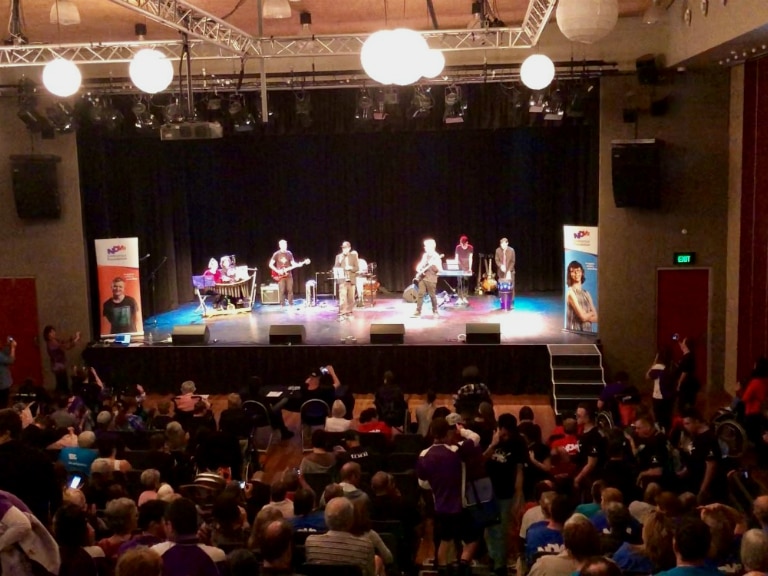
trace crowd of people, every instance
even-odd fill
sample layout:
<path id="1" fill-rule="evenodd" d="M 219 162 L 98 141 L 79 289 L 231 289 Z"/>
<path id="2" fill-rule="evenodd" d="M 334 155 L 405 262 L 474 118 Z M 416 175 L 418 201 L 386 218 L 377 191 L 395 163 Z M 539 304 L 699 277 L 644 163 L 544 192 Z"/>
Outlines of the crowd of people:
<path id="1" fill-rule="evenodd" d="M 370 407 L 357 411 L 331 365 L 307 377 L 306 393 L 328 403 L 328 414 L 311 422 L 310 442 L 299 461 L 273 474 L 269 484 L 253 469 L 253 416 L 246 408 L 253 387 L 227 397 L 227 407 L 217 415 L 191 381 L 183 382 L 176 398 L 157 400 L 149 410 L 142 387 L 112 390 L 91 370 L 75 395 L 61 391 L 0 411 L 0 572 L 7 574 L 186 576 L 228 574 L 314 575 L 313 566 L 346 566 L 361 576 L 414 574 L 424 567 L 442 576 L 469 576 L 479 563 L 498 576 L 514 571 L 521 576 L 612 576 L 668 573 L 672 576 L 768 574 L 768 493 L 749 500 L 733 498 L 734 489 L 750 490 L 749 472 L 724 454 L 714 430 L 695 408 L 695 398 L 673 409 L 667 426 L 660 426 L 652 410 L 635 401 L 631 412 L 618 411 L 616 422 L 629 418 L 629 427 L 599 428 L 596 411 L 613 409 L 610 395 L 581 404 L 573 414 L 565 414 L 546 438 L 531 406 L 500 414 L 476 367 L 465 368 L 452 401 L 442 404 L 431 391 L 420 406 L 410 407 L 392 372 L 386 373 Z M 755 406 L 768 395 L 764 364 L 760 363 L 736 400 L 749 408 L 751 437 L 760 440 L 763 427 Z M 280 414 L 285 404 L 272 405 L 270 422 L 288 442 L 292 436 Z M 647 377 L 665 379 L 658 358 Z M 619 375 L 617 387 L 626 398 L 628 376 Z"/>

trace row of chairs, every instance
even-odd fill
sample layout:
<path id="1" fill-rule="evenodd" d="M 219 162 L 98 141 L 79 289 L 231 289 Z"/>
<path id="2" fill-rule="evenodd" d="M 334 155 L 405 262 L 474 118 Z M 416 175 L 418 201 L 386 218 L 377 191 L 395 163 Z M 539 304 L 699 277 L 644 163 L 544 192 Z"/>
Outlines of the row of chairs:
<path id="1" fill-rule="evenodd" d="M 412 471 L 394 472 L 390 473 L 405 503 L 410 506 L 418 506 L 421 495 L 417 478 L 414 472 Z M 326 487 L 335 481 L 333 474 L 329 473 L 308 473 L 304 475 L 304 479 L 316 494 L 318 498 L 322 495 Z M 362 480 L 362 487 L 365 491 L 370 488 L 370 474 L 364 474 Z"/>

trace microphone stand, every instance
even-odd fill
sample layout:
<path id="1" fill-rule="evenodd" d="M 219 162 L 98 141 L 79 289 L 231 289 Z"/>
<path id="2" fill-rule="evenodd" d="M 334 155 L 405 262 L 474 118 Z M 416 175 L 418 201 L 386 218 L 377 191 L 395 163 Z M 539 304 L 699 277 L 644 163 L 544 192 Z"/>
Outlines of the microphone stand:
<path id="1" fill-rule="evenodd" d="M 152 310 L 151 319 L 155 327 L 157 327 L 157 319 L 155 313 L 155 291 L 156 277 L 160 269 L 164 266 L 168 259 L 167 256 L 164 256 L 160 263 L 153 269 L 148 276 L 148 281 L 150 285 L 150 302 L 152 306 Z"/>

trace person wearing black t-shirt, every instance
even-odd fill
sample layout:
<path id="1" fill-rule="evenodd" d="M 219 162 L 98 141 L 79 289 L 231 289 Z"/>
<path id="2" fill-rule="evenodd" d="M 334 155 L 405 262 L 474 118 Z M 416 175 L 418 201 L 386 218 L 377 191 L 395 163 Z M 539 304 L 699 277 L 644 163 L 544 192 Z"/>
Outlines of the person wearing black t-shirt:
<path id="1" fill-rule="evenodd" d="M 692 439 L 688 453 L 683 455 L 684 468 L 677 474 L 682 480 L 684 489 L 697 495 L 699 504 L 705 504 L 711 501 L 718 501 L 723 491 L 724 477 L 721 468 L 722 453 L 716 435 L 702 419 L 701 415 L 691 409 L 683 414 L 683 428 Z"/>
<path id="2" fill-rule="evenodd" d="M 669 479 L 667 475 L 669 459 L 669 455 L 666 436 L 658 431 L 649 417 L 639 417 L 634 424 L 635 437 L 631 439 L 637 463 L 638 474 L 637 478 L 638 484 L 643 490 L 651 481 L 664 485 L 668 484 Z"/>
<path id="3" fill-rule="evenodd" d="M 542 481 L 551 479 L 551 474 L 552 466 L 550 448 L 542 442 L 541 430 L 539 426 L 534 424 L 527 427 L 524 433 L 522 427 L 518 423 L 518 430 L 525 441 L 527 445 L 527 452 L 528 456 L 524 465 L 523 476 L 524 474 L 523 487 L 523 491 L 526 501 L 532 501 L 536 499 L 534 494 L 536 485 Z"/>
<path id="4" fill-rule="evenodd" d="M 699 381 L 695 373 L 695 358 L 692 349 L 692 342 L 687 337 L 683 337 L 678 342 L 683 355 L 677 366 L 675 373 L 675 378 L 676 388 L 678 395 L 678 407 L 681 413 L 690 408 L 695 408 L 696 398 L 699 391 L 700 385 Z"/>
<path id="5" fill-rule="evenodd" d="M 516 510 L 523 502 L 523 467 L 527 460 L 527 449 L 524 439 L 517 433 L 517 421 L 514 415 L 506 413 L 498 418 L 498 427 L 484 455 L 486 459 L 486 471 L 491 480 L 495 494 L 501 510 L 500 523 L 488 528 L 487 539 L 488 552 L 493 562 L 495 576 L 505 576 L 507 567 L 507 538 L 509 523 Z"/>
<path id="6" fill-rule="evenodd" d="M 589 490 L 592 482 L 600 471 L 606 458 L 606 443 L 605 439 L 595 424 L 594 415 L 594 408 L 583 402 L 578 408 L 576 414 L 577 423 L 583 430 L 578 440 L 579 453 L 575 459 L 580 470 L 574 479 L 574 485 L 579 489 Z"/>

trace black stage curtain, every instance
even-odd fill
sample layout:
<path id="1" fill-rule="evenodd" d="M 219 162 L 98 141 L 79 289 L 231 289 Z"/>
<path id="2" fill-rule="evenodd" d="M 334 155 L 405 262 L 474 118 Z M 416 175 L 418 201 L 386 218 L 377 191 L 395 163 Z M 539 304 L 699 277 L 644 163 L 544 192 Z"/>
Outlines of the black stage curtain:
<path id="1" fill-rule="evenodd" d="M 485 118 L 498 113 L 490 102 L 488 114 L 457 129 L 353 131 L 339 133 L 338 111 L 325 118 L 328 130 L 318 134 L 324 123 L 317 121 L 303 133 L 272 131 L 230 135 L 220 140 L 163 142 L 157 136 L 139 137 L 83 127 L 78 136 L 86 240 L 91 247 L 95 238 L 138 236 L 142 253 L 152 254 L 143 264 L 145 317 L 193 299 L 190 275 L 203 273 L 209 258 L 234 253 L 239 263 L 259 268 L 259 282 L 266 282 L 267 261 L 283 237 L 297 258 L 312 258 L 312 264 L 296 273 L 296 292 L 303 292 L 303 282 L 319 271 L 329 270 L 343 240 L 349 240 L 364 259 L 377 263 L 379 280 L 385 289 L 401 292 L 410 282 L 425 237 L 435 237 L 440 252 L 451 258 L 459 236 L 466 233 L 475 249 L 476 274 L 479 253 L 492 255 L 501 237 L 506 236 L 517 253 L 517 291 L 562 290 L 562 224 L 597 225 L 598 126 L 589 123 L 485 129 Z"/>

